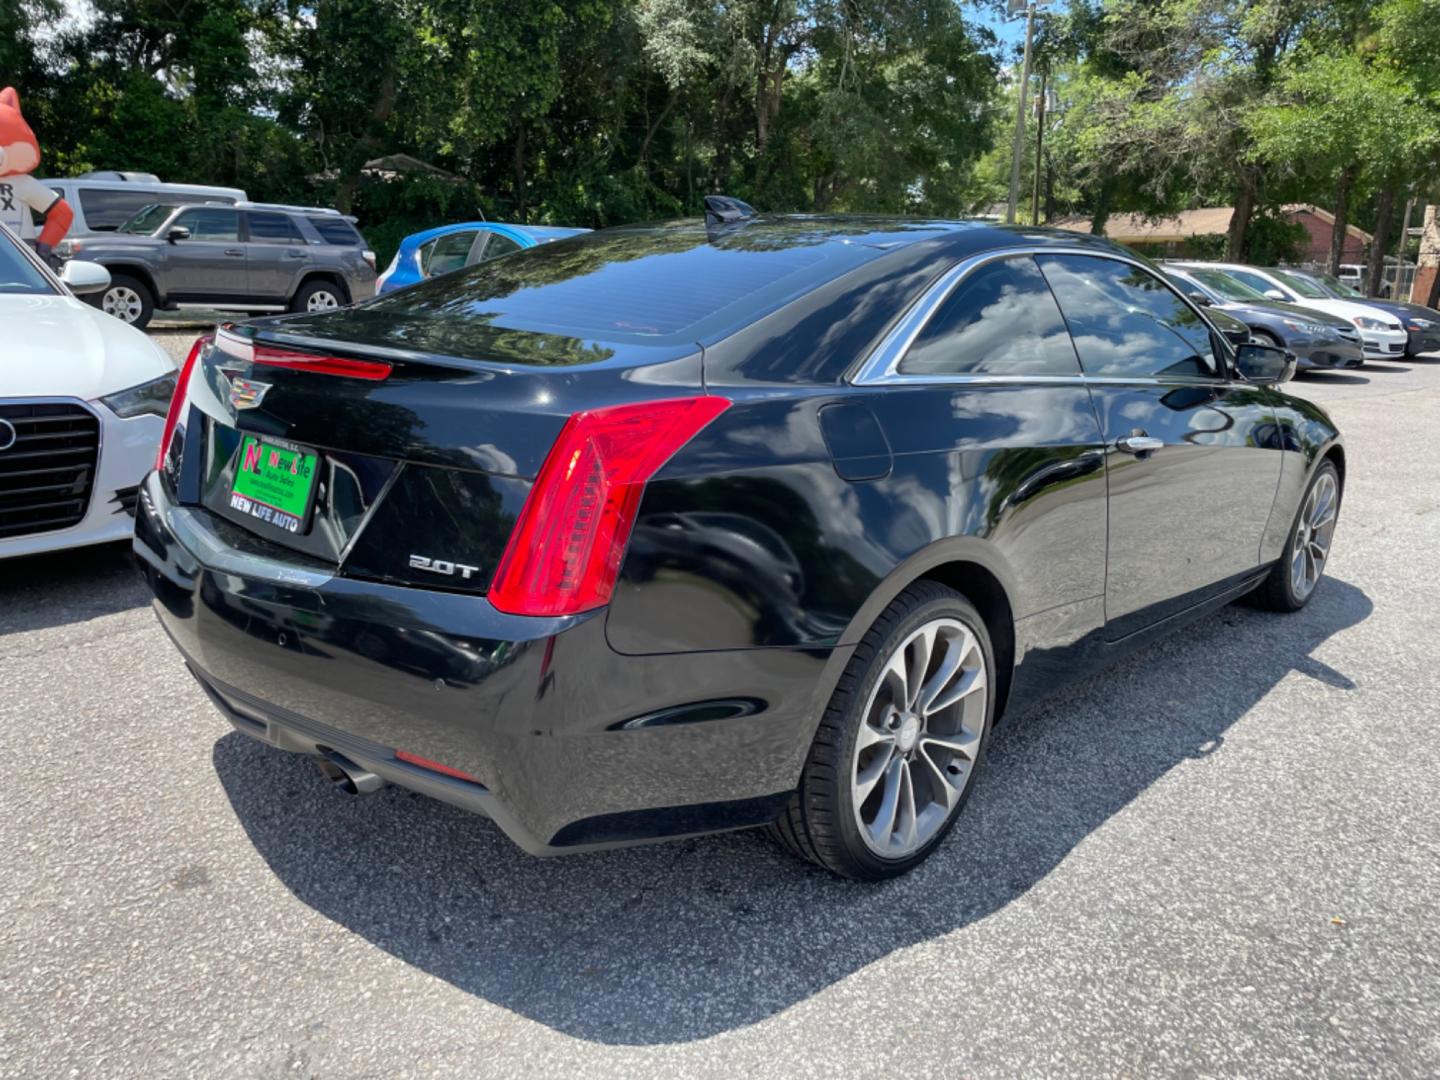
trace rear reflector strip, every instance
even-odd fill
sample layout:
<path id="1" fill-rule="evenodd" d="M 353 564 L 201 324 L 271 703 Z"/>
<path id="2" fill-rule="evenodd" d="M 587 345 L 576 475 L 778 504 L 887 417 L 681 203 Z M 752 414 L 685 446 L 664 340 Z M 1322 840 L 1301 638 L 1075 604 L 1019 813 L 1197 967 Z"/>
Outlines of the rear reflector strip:
<path id="1" fill-rule="evenodd" d="M 228 356 L 254 364 L 309 372 L 315 374 L 378 381 L 388 378 L 392 371 L 392 364 L 381 361 L 364 360 L 300 351 L 256 342 L 223 326 L 216 336 L 217 347 Z"/>
<path id="2" fill-rule="evenodd" d="M 253 347 L 253 364 L 304 371 L 316 374 L 379 381 L 388 378 L 392 370 L 392 365 L 385 362 L 354 359 L 299 352 L 258 344 Z"/>
<path id="3" fill-rule="evenodd" d="M 419 756 L 403 750 L 395 750 L 395 757 L 399 760 L 418 767 L 447 776 L 473 783 L 480 784 L 478 778 L 465 772 Z"/>

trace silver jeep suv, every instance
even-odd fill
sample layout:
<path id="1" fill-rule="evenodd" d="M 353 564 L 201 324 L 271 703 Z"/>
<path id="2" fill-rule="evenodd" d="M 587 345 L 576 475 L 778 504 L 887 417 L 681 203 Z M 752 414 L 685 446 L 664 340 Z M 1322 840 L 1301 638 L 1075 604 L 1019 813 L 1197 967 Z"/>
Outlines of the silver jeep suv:
<path id="1" fill-rule="evenodd" d="M 101 263 L 111 271 L 111 286 L 92 300 L 106 312 L 138 328 L 147 325 L 155 310 L 193 307 L 252 313 L 327 310 L 374 296 L 376 279 L 375 257 L 350 218 L 330 210 L 241 202 L 232 206 L 215 203 L 181 205 L 157 204 L 146 207 L 115 231 L 61 242 L 56 255 Z"/>

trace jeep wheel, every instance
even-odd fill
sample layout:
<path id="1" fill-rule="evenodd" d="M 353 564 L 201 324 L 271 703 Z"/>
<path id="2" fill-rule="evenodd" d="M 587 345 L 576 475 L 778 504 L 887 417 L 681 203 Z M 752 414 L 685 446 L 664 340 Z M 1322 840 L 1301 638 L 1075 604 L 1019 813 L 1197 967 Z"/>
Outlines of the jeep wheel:
<path id="1" fill-rule="evenodd" d="M 296 294 L 290 305 L 291 312 L 321 312 L 334 310 L 344 305 L 346 301 L 339 287 L 328 281 L 313 281 L 304 285 Z"/>

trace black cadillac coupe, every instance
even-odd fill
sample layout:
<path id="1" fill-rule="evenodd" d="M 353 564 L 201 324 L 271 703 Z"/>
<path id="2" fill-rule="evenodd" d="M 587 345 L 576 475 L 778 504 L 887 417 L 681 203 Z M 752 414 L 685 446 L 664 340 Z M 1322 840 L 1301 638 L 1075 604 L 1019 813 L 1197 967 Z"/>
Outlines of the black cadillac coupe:
<path id="1" fill-rule="evenodd" d="M 1319 584 L 1335 527 L 1347 462 L 1335 428 L 1320 408 L 1279 392 L 1295 358 L 1272 346 L 1231 344 L 1149 264 L 1101 238 L 973 222 L 761 215 L 718 199 L 708 220 L 599 231 L 515 254 L 348 309 L 224 327 L 193 349 L 170 412 L 156 470 L 144 484 L 135 542 L 162 623 L 208 696 L 236 728 L 281 749 L 312 755 L 337 786 L 353 794 L 396 784 L 489 816 L 527 852 L 553 854 L 763 825 L 791 849 L 843 876 L 878 880 L 910 869 L 941 843 L 972 790 L 994 723 L 1072 677 L 1242 595 L 1278 612 L 1302 608 Z"/>

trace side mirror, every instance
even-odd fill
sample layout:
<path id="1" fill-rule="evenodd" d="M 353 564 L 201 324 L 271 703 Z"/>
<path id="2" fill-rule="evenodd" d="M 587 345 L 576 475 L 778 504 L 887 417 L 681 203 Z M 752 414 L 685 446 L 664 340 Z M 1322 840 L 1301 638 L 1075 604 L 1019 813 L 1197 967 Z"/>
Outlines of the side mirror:
<path id="1" fill-rule="evenodd" d="M 1207 307 L 1212 305 L 1212 301 L 1205 293 L 1195 290 L 1188 293 L 1189 298 L 1198 306 Z"/>
<path id="2" fill-rule="evenodd" d="M 103 291 L 111 285 L 111 276 L 107 268 L 100 264 L 92 262 L 73 259 L 64 263 L 59 276 L 73 294 L 85 295 Z"/>
<path id="3" fill-rule="evenodd" d="M 1270 299 L 1282 302 L 1286 300 L 1285 294 L 1278 289 L 1266 289 L 1264 295 Z"/>
<path id="4" fill-rule="evenodd" d="M 188 240 L 191 236 L 191 231 L 186 227 L 181 226 L 171 227 L 167 234 L 167 240 L 172 244 L 182 240 Z"/>
<path id="5" fill-rule="evenodd" d="M 1237 347 L 1236 352 L 1237 367 L 1246 380 L 1257 385 L 1276 385 L 1289 381 L 1295 373 L 1297 360 L 1295 354 L 1277 346 L 1254 343 L 1247 343 Z"/>

